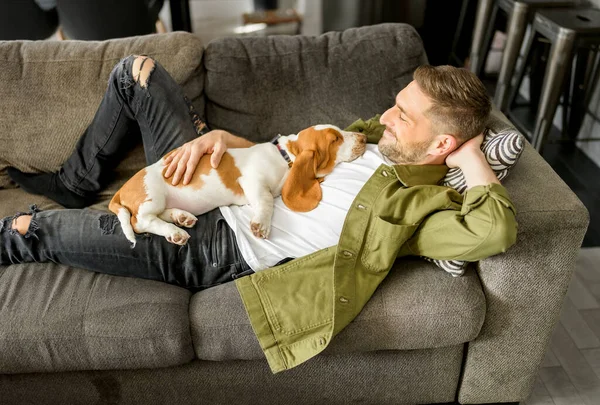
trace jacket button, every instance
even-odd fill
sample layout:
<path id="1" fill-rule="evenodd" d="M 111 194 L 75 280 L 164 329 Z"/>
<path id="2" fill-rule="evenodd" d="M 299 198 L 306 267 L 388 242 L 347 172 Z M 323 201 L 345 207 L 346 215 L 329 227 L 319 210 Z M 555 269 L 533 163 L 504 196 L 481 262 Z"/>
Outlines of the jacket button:
<path id="1" fill-rule="evenodd" d="M 366 208 L 364 205 L 360 204 L 359 205 L 358 203 L 357 208 L 361 210 L 365 210 Z"/>
<path id="2" fill-rule="evenodd" d="M 349 302 L 349 300 L 345 297 L 340 297 L 339 300 L 341 303 L 345 303 L 344 304 Z"/>
<path id="3" fill-rule="evenodd" d="M 345 250 L 342 252 L 343 256 L 348 258 L 353 256 L 353 253 L 347 250 Z"/>
<path id="4" fill-rule="evenodd" d="M 324 344 L 325 346 L 326 340 L 326 339 L 322 337 L 319 340 L 319 344 L 323 346 Z"/>
<path id="5" fill-rule="evenodd" d="M 385 171 L 382 171 L 382 175 L 385 177 L 388 177 L 388 175 L 387 171 L 383 170 Z"/>

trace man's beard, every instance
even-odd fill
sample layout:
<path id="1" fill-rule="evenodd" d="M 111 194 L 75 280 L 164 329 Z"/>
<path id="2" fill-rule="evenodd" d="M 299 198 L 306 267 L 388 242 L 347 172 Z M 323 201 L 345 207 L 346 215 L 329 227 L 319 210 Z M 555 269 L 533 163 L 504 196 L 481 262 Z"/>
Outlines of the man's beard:
<path id="1" fill-rule="evenodd" d="M 412 165 L 421 162 L 426 157 L 430 142 L 418 142 L 402 145 L 396 139 L 394 143 L 389 143 L 387 142 L 382 144 L 383 138 L 378 142 L 378 148 L 382 155 L 395 164 L 402 165 Z"/>

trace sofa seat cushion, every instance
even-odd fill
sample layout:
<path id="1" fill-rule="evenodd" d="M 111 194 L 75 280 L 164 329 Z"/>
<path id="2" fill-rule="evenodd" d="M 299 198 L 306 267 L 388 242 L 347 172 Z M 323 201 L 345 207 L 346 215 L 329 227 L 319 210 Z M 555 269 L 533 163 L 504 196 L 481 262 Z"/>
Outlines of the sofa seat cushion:
<path id="1" fill-rule="evenodd" d="M 486 308 L 484 295 L 474 265 L 470 266 L 463 277 L 455 278 L 444 272 L 432 264 L 416 258 L 404 258 L 397 261 L 390 273 L 354 321 L 335 337 L 325 353 L 329 354 L 361 351 L 422 349 L 444 347 L 471 341 L 478 335 L 484 320 Z M 207 360 L 258 359 L 264 358 L 234 283 L 229 283 L 197 293 L 192 298 L 190 306 L 190 318 L 194 349 L 198 358 Z"/>
<path id="2" fill-rule="evenodd" d="M 91 122 L 106 90 L 109 74 L 122 57 L 132 54 L 148 54 L 162 64 L 165 68 L 182 87 L 184 93 L 194 104 L 201 115 L 204 111 L 203 83 L 205 74 L 200 67 L 203 53 L 202 41 L 196 36 L 189 33 L 178 32 L 169 34 L 151 35 L 99 42 L 79 41 L 14 41 L 0 42 L 0 98 L 2 102 L 2 116 L 0 120 L 0 188 L 11 187 L 5 168 L 10 165 L 27 172 L 44 172 L 56 171 L 73 150 L 77 141 Z M 38 150 L 42 153 L 30 153 Z"/>
<path id="3" fill-rule="evenodd" d="M 0 374 L 75 370 L 130 369 L 160 367 L 182 364 L 192 360 L 194 356 L 190 333 L 188 311 L 190 294 L 187 290 L 159 282 L 100 274 L 51 263 L 31 263 L 0 267 Z M 20 190 L 0 190 L 1 216 L 10 215 L 16 210 L 25 210 L 27 203 L 37 202 L 46 209 L 53 205 L 37 196 L 28 195 Z"/>

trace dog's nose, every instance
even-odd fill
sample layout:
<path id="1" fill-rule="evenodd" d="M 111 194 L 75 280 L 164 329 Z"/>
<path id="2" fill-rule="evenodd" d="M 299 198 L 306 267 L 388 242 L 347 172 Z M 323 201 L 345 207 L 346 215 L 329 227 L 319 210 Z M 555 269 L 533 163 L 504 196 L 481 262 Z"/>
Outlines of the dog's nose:
<path id="1" fill-rule="evenodd" d="M 367 141 L 367 136 L 361 133 L 355 133 L 355 134 L 357 137 L 358 141 L 362 143 L 366 143 Z"/>

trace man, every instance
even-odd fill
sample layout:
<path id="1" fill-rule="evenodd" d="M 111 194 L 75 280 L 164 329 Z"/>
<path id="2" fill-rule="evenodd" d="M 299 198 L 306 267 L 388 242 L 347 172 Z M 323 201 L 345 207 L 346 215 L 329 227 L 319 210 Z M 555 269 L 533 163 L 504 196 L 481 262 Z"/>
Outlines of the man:
<path id="1" fill-rule="evenodd" d="M 413 168 L 431 168 L 439 174 L 451 167 L 461 167 L 469 188 L 488 186 L 481 194 L 481 202 L 464 215 L 468 218 L 456 227 L 456 218 L 436 223 L 439 232 L 452 231 L 456 245 L 468 251 L 479 249 L 477 254 L 446 257 L 446 244 L 421 243 L 418 236 L 412 238 L 411 253 L 439 258 L 477 259 L 504 250 L 511 244 L 512 234 L 501 238 L 503 245 L 471 229 L 471 219 L 507 223 L 509 232 L 514 219 L 510 202 L 488 198 L 489 193 L 506 195 L 480 149 L 482 131 L 490 111 L 490 102 L 480 81 L 467 71 L 450 67 L 424 67 L 415 71 L 415 80 L 398 94 L 394 105 L 381 116 L 380 121 L 357 122 L 351 128 L 364 131 L 377 145 L 370 146 L 364 156 L 351 163 L 343 163 L 322 183 L 323 198 L 316 210 L 304 214 L 290 212 L 277 198 L 270 240 L 260 240 L 249 234 L 249 207 L 224 207 L 200 216 L 187 245 L 181 248 L 155 235 L 140 238 L 134 250 L 130 248 L 113 214 L 78 209 L 36 212 L 4 219 L 0 227 L 0 264 L 36 261 L 52 261 L 114 275 L 139 277 L 167 282 L 195 290 L 203 289 L 272 267 L 291 258 L 302 257 L 338 244 L 350 208 L 362 193 L 363 186 L 380 168 L 383 163 L 415 172 Z M 26 191 L 47 196 L 68 208 L 81 208 L 93 201 L 95 195 L 106 183 L 111 170 L 116 166 L 133 133 L 141 133 L 148 164 L 155 162 L 172 149 L 180 149 L 169 157 L 166 178 L 174 173 L 173 183 L 188 183 L 201 156 L 212 152 L 211 163 L 215 168 L 226 149 L 252 146 L 252 142 L 220 130 L 207 132 L 178 86 L 160 64 L 145 56 L 131 56 L 122 60 L 111 73 L 108 89 L 92 122 L 78 143 L 75 150 L 57 174 L 28 175 L 11 168 L 8 175 Z M 419 212 L 424 228 L 438 210 L 461 210 L 460 195 L 423 214 L 415 208 L 399 215 L 409 217 L 410 212 Z M 494 183 L 499 189 L 488 189 Z"/>

